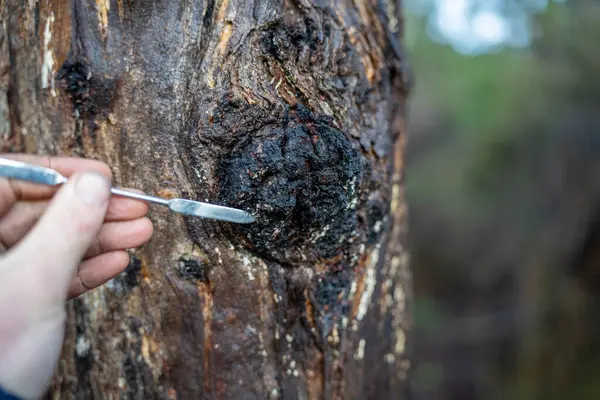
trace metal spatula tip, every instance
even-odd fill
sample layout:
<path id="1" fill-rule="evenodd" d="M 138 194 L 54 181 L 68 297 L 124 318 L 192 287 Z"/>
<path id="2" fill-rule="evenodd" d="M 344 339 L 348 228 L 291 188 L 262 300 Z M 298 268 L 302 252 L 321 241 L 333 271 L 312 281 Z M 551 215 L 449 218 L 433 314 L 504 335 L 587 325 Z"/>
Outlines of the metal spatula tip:
<path id="1" fill-rule="evenodd" d="M 254 223 L 256 220 L 251 214 L 245 211 L 233 208 L 206 203 L 184 199 L 173 199 L 169 201 L 169 208 L 173 211 L 184 214 L 194 216 L 241 224 L 247 224 Z"/>
<path id="2" fill-rule="evenodd" d="M 245 211 L 233 208 L 221 206 L 184 199 L 174 199 L 170 200 L 129 191 L 117 188 L 111 188 L 111 194 L 140 200 L 169 207 L 172 211 L 183 214 L 200 217 L 241 224 L 250 224 L 256 221 L 252 215 Z M 66 183 L 68 179 L 63 176 L 57 171 L 42 167 L 8 159 L 0 158 L 0 176 L 15 179 L 54 186 Z"/>

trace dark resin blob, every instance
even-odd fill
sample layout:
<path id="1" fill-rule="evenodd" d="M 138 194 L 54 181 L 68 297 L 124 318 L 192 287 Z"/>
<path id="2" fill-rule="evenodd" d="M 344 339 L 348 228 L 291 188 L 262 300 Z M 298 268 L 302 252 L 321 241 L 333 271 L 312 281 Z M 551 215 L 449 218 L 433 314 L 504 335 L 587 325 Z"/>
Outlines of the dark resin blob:
<path id="1" fill-rule="evenodd" d="M 362 168 L 360 156 L 345 133 L 331 126 L 326 122 L 311 118 L 306 114 L 294 119 L 281 127 L 268 126 L 263 128 L 238 147 L 220 163 L 222 181 L 220 195 L 224 202 L 230 205 L 252 211 L 258 221 L 251 225 L 238 227 L 245 245 L 260 255 L 286 263 L 318 257 L 331 257 L 341 251 L 346 241 L 355 231 L 357 222 L 355 210 Z"/>

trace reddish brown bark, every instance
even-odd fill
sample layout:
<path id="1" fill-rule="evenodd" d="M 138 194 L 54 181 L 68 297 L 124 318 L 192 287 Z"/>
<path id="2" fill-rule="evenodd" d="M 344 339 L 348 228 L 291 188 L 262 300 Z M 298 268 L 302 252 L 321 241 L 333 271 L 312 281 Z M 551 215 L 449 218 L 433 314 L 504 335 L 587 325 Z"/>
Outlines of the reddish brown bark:
<path id="1" fill-rule="evenodd" d="M 152 209 L 156 235 L 148 245 L 133 254 L 131 265 L 121 277 L 69 304 L 68 337 L 51 395 L 62 398 L 339 398 L 403 398 L 409 361 L 406 351 L 411 277 L 404 248 L 405 208 L 402 183 L 404 71 L 400 43 L 399 5 L 393 2 L 339 1 L 176 1 L 42 0 L 35 2 L 4 0 L 0 30 L 0 126 L 4 150 L 93 157 L 107 162 L 113 168 L 115 184 L 165 196 L 182 196 L 245 208 L 257 216 L 259 223 L 246 227 L 178 216 L 161 209 Z"/>

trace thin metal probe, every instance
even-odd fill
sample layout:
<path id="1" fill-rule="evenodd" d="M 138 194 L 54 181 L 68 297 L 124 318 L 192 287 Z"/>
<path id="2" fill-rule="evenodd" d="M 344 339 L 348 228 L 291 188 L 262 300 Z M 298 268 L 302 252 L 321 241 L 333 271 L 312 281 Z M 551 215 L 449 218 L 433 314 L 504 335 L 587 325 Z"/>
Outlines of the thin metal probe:
<path id="1" fill-rule="evenodd" d="M 115 195 L 131 198 L 164 206 L 177 213 L 201 217 L 242 224 L 247 224 L 255 222 L 255 218 L 249 213 L 245 211 L 233 208 L 180 198 L 169 199 L 169 200 L 153 196 L 132 192 L 117 188 L 111 187 L 110 192 Z M 53 186 L 57 186 L 65 183 L 69 180 L 57 171 L 47 168 L 18 161 L 8 159 L 0 158 L 0 176 L 8 178 L 26 181 Z"/>

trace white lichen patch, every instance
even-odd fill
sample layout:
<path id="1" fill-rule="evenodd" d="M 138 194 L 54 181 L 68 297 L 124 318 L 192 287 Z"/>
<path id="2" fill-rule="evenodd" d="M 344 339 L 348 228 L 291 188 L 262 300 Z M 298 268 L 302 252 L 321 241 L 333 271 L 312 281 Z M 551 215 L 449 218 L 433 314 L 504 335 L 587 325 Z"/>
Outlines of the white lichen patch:
<path id="1" fill-rule="evenodd" d="M 96 0 L 96 4 L 98 13 L 98 19 L 100 30 L 104 39 L 106 39 L 108 34 L 108 15 L 110 8 L 110 0 Z"/>
<path id="2" fill-rule="evenodd" d="M 396 276 L 396 275 L 401 264 L 401 260 L 399 256 L 395 256 L 391 259 L 389 275 L 392 277 Z"/>
<path id="3" fill-rule="evenodd" d="M 54 88 L 54 57 L 52 49 L 50 45 L 52 40 L 52 33 L 51 26 L 55 20 L 54 13 L 51 12 L 46 21 L 43 37 L 43 53 L 41 71 L 41 88 L 44 89 L 51 88 L 51 96 L 56 96 Z"/>
<path id="4" fill-rule="evenodd" d="M 83 357 L 87 355 L 88 354 L 91 347 L 91 343 L 90 342 L 84 335 L 81 335 L 77 337 L 76 346 L 76 353 L 78 357 Z"/>
<path id="5" fill-rule="evenodd" d="M 394 298 L 397 303 L 397 312 L 402 312 L 405 310 L 406 304 L 406 295 L 402 285 L 398 284 L 395 288 L 394 293 Z"/>
<path id="6" fill-rule="evenodd" d="M 404 353 L 406 344 L 406 337 L 405 332 L 401 329 L 399 329 L 396 334 L 395 343 L 395 348 L 394 350 L 396 354 L 400 354 Z"/>
<path id="7" fill-rule="evenodd" d="M 361 243 L 359 247 L 359 254 L 363 255 L 366 250 L 366 248 L 365 244 Z"/>
<path id="8" fill-rule="evenodd" d="M 399 203 L 400 195 L 400 185 L 395 183 L 392 187 L 391 200 L 390 208 L 391 210 L 391 214 L 393 214 L 397 211 Z"/>
<path id="9" fill-rule="evenodd" d="M 217 247 L 215 247 L 214 250 L 217 255 L 218 259 L 218 263 L 221 264 L 223 264 L 223 262 L 220 249 Z"/>
<path id="10" fill-rule="evenodd" d="M 335 346 L 339 344 L 340 340 L 338 325 L 334 325 L 331 334 L 327 338 L 328 343 L 333 346 Z"/>
<path id="11" fill-rule="evenodd" d="M 379 233 L 381 230 L 383 223 L 383 221 L 378 221 L 374 224 L 374 228 L 373 229 L 375 233 Z"/>
<path id="12" fill-rule="evenodd" d="M 342 316 L 341 322 L 342 328 L 345 329 L 347 328 L 349 319 L 347 318 L 349 317 L 344 316 L 343 318 Z"/>
<path id="13" fill-rule="evenodd" d="M 296 361 L 292 360 L 289 363 L 286 373 L 288 374 L 286 375 L 292 375 L 295 377 L 299 376 L 298 375 L 298 371 L 296 368 Z M 291 357 L 287 356 L 284 356 L 283 360 L 285 364 L 285 362 Z"/>
<path id="14" fill-rule="evenodd" d="M 333 115 L 333 111 L 332 110 L 327 102 L 321 101 L 320 104 L 321 108 L 325 114 L 331 116 Z"/>
<path id="15" fill-rule="evenodd" d="M 354 196 L 348 203 L 347 209 L 355 209 L 357 205 L 358 201 L 358 197 L 356 196 Z"/>
<path id="16" fill-rule="evenodd" d="M 365 339 L 360 339 L 358 346 L 354 355 L 354 359 L 357 360 L 361 360 L 364 358 L 365 344 L 366 344 Z"/>
<path id="17" fill-rule="evenodd" d="M 387 364 L 391 364 L 395 363 L 396 358 L 394 354 L 390 353 L 388 353 L 384 356 L 384 360 Z"/>
<path id="18" fill-rule="evenodd" d="M 312 234 L 309 240 L 311 241 L 309 242 L 315 243 L 320 239 L 325 236 L 331 227 L 328 223 L 325 227 L 318 231 Z"/>
<path id="19" fill-rule="evenodd" d="M 380 245 L 378 244 L 372 252 L 370 256 L 369 264 L 367 264 L 365 282 L 365 288 L 361 296 L 356 318 L 359 322 L 366 315 L 371 299 L 373 293 L 377 282 L 376 279 L 376 266 L 378 262 L 379 258 L 379 253 Z"/>
<path id="20" fill-rule="evenodd" d="M 253 272 L 251 263 L 249 257 L 244 255 L 242 258 L 242 262 L 247 275 L 249 281 L 254 281 L 255 277 Z"/>

